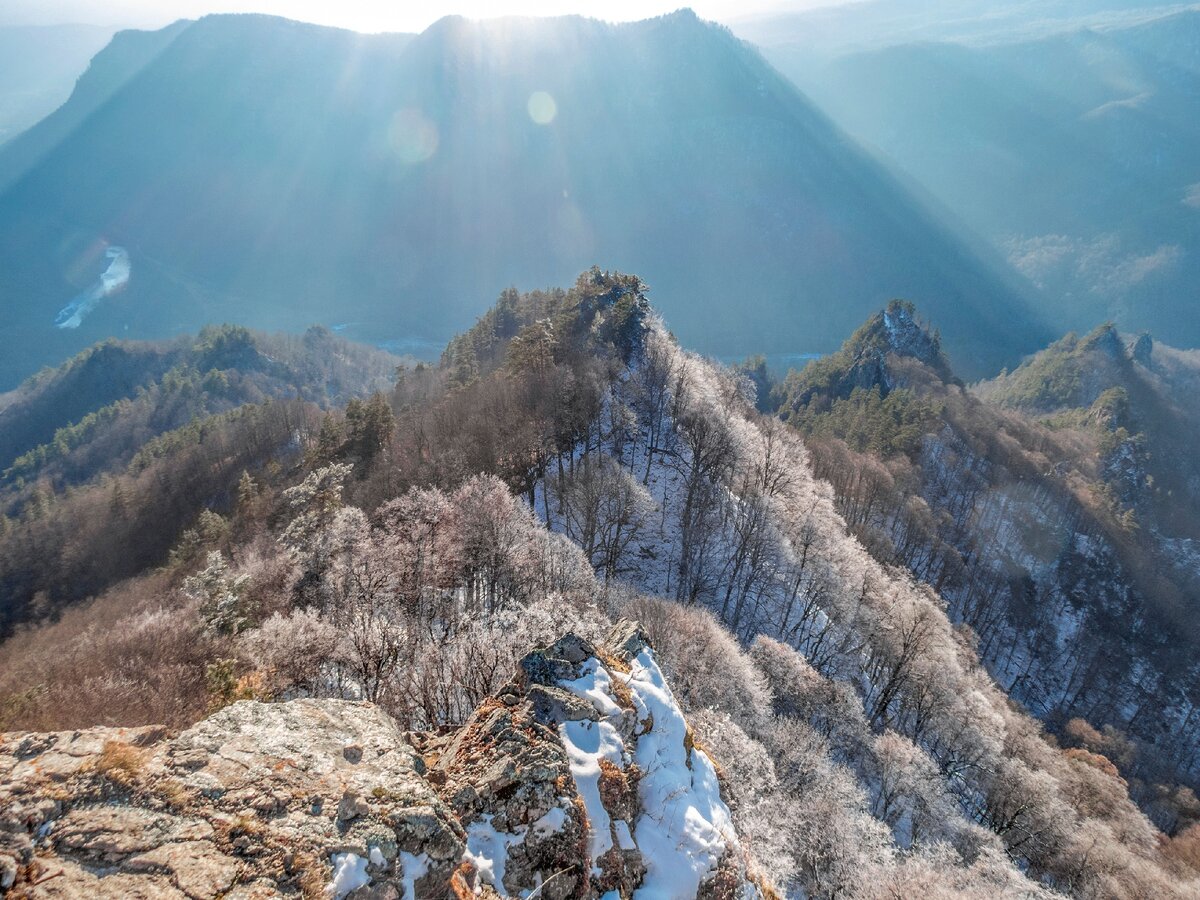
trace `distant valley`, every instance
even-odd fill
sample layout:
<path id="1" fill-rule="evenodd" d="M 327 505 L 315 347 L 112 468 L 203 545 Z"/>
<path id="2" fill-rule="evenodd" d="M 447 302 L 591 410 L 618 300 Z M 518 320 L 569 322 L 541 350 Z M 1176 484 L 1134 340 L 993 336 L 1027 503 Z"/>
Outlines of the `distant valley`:
<path id="1" fill-rule="evenodd" d="M 1047 314 L 1063 329 L 1088 330 L 1109 319 L 1124 328 L 1172 335 L 1183 347 L 1200 344 L 1196 287 L 1200 270 L 1200 38 L 1200 9 L 1152 4 L 1051 3 L 1038 6 L 1042 17 L 1030 21 L 1017 5 L 999 4 L 993 16 L 969 3 L 957 3 L 958 20 L 913 5 L 909 20 L 884 14 L 894 5 L 868 4 L 855 13 L 873 11 L 874 17 L 848 19 L 850 9 L 799 15 L 782 24 L 747 25 L 740 33 L 763 40 L 765 56 L 802 87 L 830 117 L 936 206 L 959 219 L 1040 289 Z M 812 34 L 823 27 L 836 37 L 820 48 Z"/>

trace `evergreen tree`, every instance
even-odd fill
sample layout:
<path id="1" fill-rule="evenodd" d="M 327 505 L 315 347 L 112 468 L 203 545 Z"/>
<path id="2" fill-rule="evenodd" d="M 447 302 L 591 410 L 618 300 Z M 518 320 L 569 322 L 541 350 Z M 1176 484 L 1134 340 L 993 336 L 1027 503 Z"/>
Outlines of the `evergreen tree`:
<path id="1" fill-rule="evenodd" d="M 247 575 L 232 576 L 224 556 L 218 551 L 211 551 L 208 556 L 206 567 L 197 574 L 186 579 L 184 585 L 184 592 L 191 598 L 199 602 L 201 619 L 210 633 L 226 636 L 237 634 L 249 624 L 249 608 L 242 595 L 249 580 Z"/>

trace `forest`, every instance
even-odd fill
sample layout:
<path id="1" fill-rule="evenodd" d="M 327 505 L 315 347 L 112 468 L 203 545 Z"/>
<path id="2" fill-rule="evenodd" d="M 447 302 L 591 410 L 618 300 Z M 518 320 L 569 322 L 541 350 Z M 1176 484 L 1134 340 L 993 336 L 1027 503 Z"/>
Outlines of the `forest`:
<path id="1" fill-rule="evenodd" d="M 181 728 L 234 700 L 327 696 L 372 700 L 410 729 L 453 726 L 499 686 L 520 656 L 569 630 L 595 638 L 616 618 L 637 619 L 648 631 L 681 703 L 723 769 L 739 833 L 778 890 L 803 896 L 1191 896 L 1200 878 L 1200 807 L 1188 783 L 1195 764 L 1191 722 L 1178 723 L 1177 758 L 1096 714 L 1088 699 L 1128 676 L 1113 659 L 1104 673 L 1077 660 L 1054 707 L 997 660 L 1037 667 L 1039 650 L 968 540 L 985 491 L 964 486 L 959 462 L 938 469 L 946 507 L 973 510 L 957 524 L 921 499 L 923 487 L 899 504 L 905 478 L 918 485 L 924 467 L 905 454 L 948 453 L 919 438 L 935 421 L 1005 422 L 1004 440 L 988 442 L 1009 470 L 1084 457 L 1074 431 L 1056 432 L 1011 413 L 987 412 L 958 382 L 917 376 L 946 371 L 932 336 L 896 306 L 873 353 L 833 357 L 775 387 L 771 397 L 792 397 L 787 416 L 764 415 L 752 371 L 720 367 L 680 348 L 651 307 L 638 277 L 591 269 L 569 290 L 506 292 L 472 329 L 451 341 L 438 364 L 399 364 L 385 390 L 376 381 L 383 360 L 318 334 L 291 348 L 289 392 L 260 369 L 268 339 L 234 330 L 206 332 L 165 375 L 157 350 L 137 388 L 97 393 L 99 407 L 18 456 L 5 475 L 5 523 L 0 545 L 9 637 L 0 648 L 0 729 L 38 730 L 159 723 Z M 55 397 L 87 358 L 31 381 L 0 412 L 39 438 L 50 428 L 38 397 Z M 1072 480 L 1029 497 L 1107 536 L 1123 516 L 1071 493 Z M 183 395 L 198 412 L 184 422 L 165 413 Z M 869 386 L 869 372 L 901 372 Z"/>

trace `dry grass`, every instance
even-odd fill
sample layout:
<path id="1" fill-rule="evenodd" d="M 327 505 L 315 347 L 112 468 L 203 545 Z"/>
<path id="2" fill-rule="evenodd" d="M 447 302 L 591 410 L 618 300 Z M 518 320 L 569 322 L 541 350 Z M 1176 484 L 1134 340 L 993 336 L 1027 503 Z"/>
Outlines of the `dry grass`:
<path id="1" fill-rule="evenodd" d="M 168 581 L 157 573 L 120 584 L 90 603 L 69 609 L 56 621 L 23 630 L 0 646 L 0 726 L 5 730 L 58 731 L 103 725 L 130 726 L 161 724 L 186 728 L 203 716 L 205 699 L 204 668 L 213 650 L 201 633 L 194 607 L 174 594 Z"/>
<path id="2" fill-rule="evenodd" d="M 1162 851 L 1166 857 L 1192 870 L 1195 875 L 1200 875 L 1200 823 L 1194 825 L 1167 841 Z"/>
<path id="3" fill-rule="evenodd" d="M 172 778 L 166 778 L 155 785 L 154 791 L 171 809 L 177 812 L 187 811 L 192 805 L 193 799 L 192 795 L 178 779 Z"/>
<path id="4" fill-rule="evenodd" d="M 599 790 L 602 804 L 612 818 L 634 822 L 640 807 L 637 786 L 641 776 L 641 771 L 631 764 L 628 770 L 624 770 L 607 760 L 602 758 L 599 762 L 600 771 Z"/>
<path id="5" fill-rule="evenodd" d="M 304 852 L 298 852 L 294 855 L 290 870 L 304 900 L 327 900 L 329 895 L 326 890 L 331 878 L 331 871 L 329 866 L 313 854 Z"/>
<path id="6" fill-rule="evenodd" d="M 128 787 L 134 784 L 145 766 L 145 753 L 132 745 L 117 741 L 107 741 L 101 752 L 89 765 L 90 770 L 115 783 Z"/>

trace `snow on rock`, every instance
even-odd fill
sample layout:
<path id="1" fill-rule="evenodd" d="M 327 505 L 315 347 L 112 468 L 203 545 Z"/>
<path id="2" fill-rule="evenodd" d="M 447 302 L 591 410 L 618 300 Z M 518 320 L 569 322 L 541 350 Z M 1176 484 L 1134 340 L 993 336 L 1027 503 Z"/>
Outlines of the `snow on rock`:
<path id="1" fill-rule="evenodd" d="M 326 887 L 326 893 L 337 900 L 341 900 L 352 892 L 371 883 L 371 877 L 367 870 L 368 866 L 368 860 L 352 852 L 334 854 L 332 858 L 333 866 L 333 875 L 331 883 Z"/>
<path id="2" fill-rule="evenodd" d="M 686 722 L 648 646 L 635 656 L 628 684 L 642 720 L 650 719 L 654 725 L 638 739 L 635 758 L 644 775 L 638 784 L 643 808 L 634 836 L 647 867 L 647 875 L 635 897 L 657 900 L 670 900 L 695 896 L 703 879 L 715 872 L 725 854 L 739 851 L 729 810 L 720 796 L 720 786 L 714 764 L 703 751 L 692 747 Z"/>
<path id="3" fill-rule="evenodd" d="M 623 745 L 612 726 L 606 722 L 593 722 L 585 720 L 561 723 L 560 735 L 568 753 L 571 774 L 584 805 L 590 827 L 590 850 L 592 861 L 597 860 L 612 847 L 611 821 L 601 799 L 600 782 L 602 771 L 599 763 L 604 759 L 618 764 L 622 755 Z"/>
<path id="4" fill-rule="evenodd" d="M 559 722 L 559 729 L 570 760 L 570 770 L 589 820 L 592 872 L 604 887 L 615 880 L 635 898 L 666 900 L 695 897 L 722 866 L 734 869 L 745 886 L 744 855 L 738 843 L 730 812 L 722 797 L 716 768 L 704 752 L 694 747 L 687 723 L 646 640 L 639 628 L 621 624 L 610 637 L 607 663 L 601 659 L 605 651 L 567 645 L 565 656 L 588 654 L 573 677 L 559 678 L 556 685 L 590 706 L 586 717 Z M 556 712 L 580 713 L 578 708 L 560 707 Z M 615 872 L 622 857 L 625 869 Z"/>
<path id="5" fill-rule="evenodd" d="M 756 896 L 711 759 L 693 745 L 687 724 L 640 628 L 622 622 L 600 648 L 573 634 L 522 659 L 517 675 L 479 708 L 458 733 L 427 748 L 426 757 L 445 780 L 441 793 L 456 810 L 467 831 L 467 855 L 476 873 L 475 886 L 489 885 L 506 897 L 528 892 L 553 900 L 613 896 L 651 900 L 700 896 L 736 885 L 736 895 Z"/>
<path id="6" fill-rule="evenodd" d="M 492 824 L 494 816 L 485 815 L 468 827 L 466 857 L 472 862 L 483 881 L 492 886 L 501 897 L 508 896 L 504 885 L 505 871 L 509 846 L 523 841 L 525 828 L 520 829 L 519 833 L 511 834 L 498 831 Z"/>
<path id="7" fill-rule="evenodd" d="M 402 900 L 416 900 L 416 883 L 430 872 L 430 860 L 426 852 L 416 855 L 402 850 L 399 854 L 399 860 L 401 872 L 401 884 L 400 884 Z"/>
<path id="8" fill-rule="evenodd" d="M 545 835 L 558 833 L 562 830 L 567 820 L 567 816 L 565 810 L 560 807 L 555 807 L 540 819 L 534 823 L 533 828 L 536 833 Z"/>

